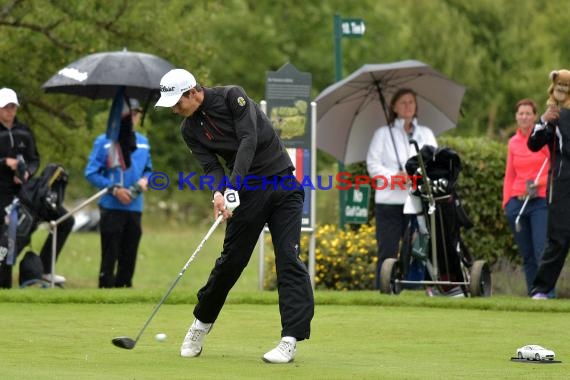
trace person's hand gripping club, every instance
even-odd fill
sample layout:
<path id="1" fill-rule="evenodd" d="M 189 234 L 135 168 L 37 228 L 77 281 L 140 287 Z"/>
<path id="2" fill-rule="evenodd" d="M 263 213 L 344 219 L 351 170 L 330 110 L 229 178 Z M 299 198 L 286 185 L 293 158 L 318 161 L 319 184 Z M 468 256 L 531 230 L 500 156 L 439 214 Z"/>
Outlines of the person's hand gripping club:
<path id="1" fill-rule="evenodd" d="M 228 188 L 223 195 L 220 191 L 215 192 L 213 201 L 214 205 L 214 217 L 217 218 L 220 213 L 225 217 L 222 219 L 226 220 L 232 216 L 232 212 L 240 205 L 239 195 L 237 190 Z"/>

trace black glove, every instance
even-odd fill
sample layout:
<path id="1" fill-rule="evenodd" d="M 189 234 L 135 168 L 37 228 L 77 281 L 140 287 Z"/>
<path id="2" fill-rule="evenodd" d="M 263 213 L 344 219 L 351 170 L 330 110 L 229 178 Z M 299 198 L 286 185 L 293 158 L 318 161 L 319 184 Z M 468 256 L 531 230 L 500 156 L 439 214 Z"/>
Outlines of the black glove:
<path id="1" fill-rule="evenodd" d="M 17 161 L 16 177 L 23 183 L 25 182 L 26 178 L 25 179 L 27 168 L 27 166 L 25 161 L 22 155 L 17 155 Z"/>

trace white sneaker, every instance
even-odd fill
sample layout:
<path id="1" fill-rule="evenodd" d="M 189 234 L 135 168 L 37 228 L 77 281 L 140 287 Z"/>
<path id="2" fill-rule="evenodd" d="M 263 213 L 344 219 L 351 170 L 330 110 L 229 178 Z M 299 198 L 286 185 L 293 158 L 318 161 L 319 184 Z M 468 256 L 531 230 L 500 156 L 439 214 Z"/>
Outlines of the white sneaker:
<path id="1" fill-rule="evenodd" d="M 53 281 L 56 285 L 57 284 L 65 283 L 66 281 L 65 277 L 60 275 L 54 274 L 53 277 Z M 44 274 L 42 275 L 42 279 L 46 281 L 51 283 L 52 281 L 52 274 L 50 273 L 46 274 Z"/>
<path id="2" fill-rule="evenodd" d="M 264 354 L 262 358 L 266 363 L 280 364 L 293 362 L 296 352 L 296 344 L 281 340 L 277 347 Z"/>
<path id="3" fill-rule="evenodd" d="M 202 351 L 202 347 L 205 336 L 207 335 L 211 328 L 211 324 L 205 328 L 197 328 L 197 320 L 194 320 L 187 333 L 180 349 L 180 355 L 183 357 L 196 357 L 200 355 Z"/>

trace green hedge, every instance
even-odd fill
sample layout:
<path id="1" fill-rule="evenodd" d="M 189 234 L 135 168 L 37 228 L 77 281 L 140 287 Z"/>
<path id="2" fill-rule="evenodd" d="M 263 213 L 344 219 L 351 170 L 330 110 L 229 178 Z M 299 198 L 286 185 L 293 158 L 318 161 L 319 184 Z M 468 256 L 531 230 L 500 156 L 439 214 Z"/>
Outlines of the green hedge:
<path id="1" fill-rule="evenodd" d="M 506 161 L 506 143 L 502 143 L 485 138 L 439 137 L 438 142 L 442 147 L 446 146 L 455 150 L 460 156 L 463 168 L 459 176 L 457 191 L 470 218 L 475 226 L 462 234 L 466 244 L 476 258 L 485 259 L 491 263 L 496 262 L 498 258 L 503 257 L 509 260 L 518 260 L 518 255 L 510 229 L 502 208 L 502 187 Z"/>

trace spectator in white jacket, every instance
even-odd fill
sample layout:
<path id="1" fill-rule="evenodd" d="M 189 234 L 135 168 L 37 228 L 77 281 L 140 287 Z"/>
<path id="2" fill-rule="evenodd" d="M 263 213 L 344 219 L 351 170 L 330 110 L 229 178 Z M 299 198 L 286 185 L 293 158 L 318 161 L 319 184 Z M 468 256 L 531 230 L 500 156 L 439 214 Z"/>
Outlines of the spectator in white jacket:
<path id="1" fill-rule="evenodd" d="M 410 138 L 416 140 L 420 148 L 424 145 L 438 146 L 432 130 L 417 123 L 417 107 L 416 94 L 412 89 L 402 88 L 393 95 L 390 104 L 388 125 L 380 127 L 375 133 L 371 141 L 367 155 L 367 169 L 371 178 L 376 177 L 375 200 L 376 236 L 378 247 L 378 258 L 376 276 L 376 289 L 380 286 L 380 271 L 383 261 L 388 258 L 396 258 L 400 243 L 411 216 L 404 214 L 404 205 L 410 186 L 410 180 L 406 181 L 405 162 L 411 157 L 417 154 L 414 146 L 409 143 Z"/>

